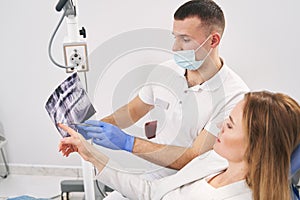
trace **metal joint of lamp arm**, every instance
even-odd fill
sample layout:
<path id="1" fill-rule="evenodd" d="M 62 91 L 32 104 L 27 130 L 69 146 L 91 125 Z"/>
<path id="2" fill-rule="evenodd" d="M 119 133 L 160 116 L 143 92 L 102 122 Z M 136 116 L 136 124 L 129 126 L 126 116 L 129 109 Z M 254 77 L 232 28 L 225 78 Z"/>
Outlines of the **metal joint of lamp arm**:
<path id="1" fill-rule="evenodd" d="M 80 35 L 86 38 L 86 32 L 83 26 L 79 31 L 78 24 L 78 14 L 76 10 L 77 3 L 76 0 L 61 0 L 56 4 L 56 9 L 59 13 L 63 8 L 64 13 L 55 30 L 50 40 L 48 49 L 48 53 L 51 61 L 58 67 L 66 69 L 66 73 L 71 73 L 75 71 L 80 72 L 86 72 L 89 70 L 88 65 L 88 59 L 87 46 L 85 40 L 80 39 Z M 63 47 L 64 57 L 65 63 L 62 65 L 56 62 L 52 56 L 51 51 L 52 43 L 55 35 L 62 22 L 66 16 L 67 31 L 67 35 L 64 40 Z"/>

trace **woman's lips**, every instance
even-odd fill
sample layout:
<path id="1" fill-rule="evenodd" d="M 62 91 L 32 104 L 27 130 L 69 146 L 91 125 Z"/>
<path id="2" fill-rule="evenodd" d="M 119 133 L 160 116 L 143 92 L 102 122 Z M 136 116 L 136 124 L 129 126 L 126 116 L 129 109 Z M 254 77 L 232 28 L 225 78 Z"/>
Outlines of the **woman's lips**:
<path id="1" fill-rule="evenodd" d="M 217 138 L 217 142 L 221 143 L 219 142 L 221 142 L 219 138 Z"/>

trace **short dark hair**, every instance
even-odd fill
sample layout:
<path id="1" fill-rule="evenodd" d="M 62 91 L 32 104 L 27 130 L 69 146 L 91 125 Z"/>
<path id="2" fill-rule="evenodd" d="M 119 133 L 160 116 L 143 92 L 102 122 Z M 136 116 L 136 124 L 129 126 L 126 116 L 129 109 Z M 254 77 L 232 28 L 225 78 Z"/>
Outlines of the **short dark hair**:
<path id="1" fill-rule="evenodd" d="M 174 19 L 177 20 L 183 20 L 190 17 L 194 17 L 196 16 L 200 19 L 204 26 L 207 26 L 204 28 L 208 28 L 209 33 L 208 34 L 214 30 L 218 32 L 222 35 L 224 31 L 225 27 L 225 20 L 224 15 L 222 10 L 214 1 L 210 0 L 192 0 L 187 2 L 178 8 L 174 15 Z"/>

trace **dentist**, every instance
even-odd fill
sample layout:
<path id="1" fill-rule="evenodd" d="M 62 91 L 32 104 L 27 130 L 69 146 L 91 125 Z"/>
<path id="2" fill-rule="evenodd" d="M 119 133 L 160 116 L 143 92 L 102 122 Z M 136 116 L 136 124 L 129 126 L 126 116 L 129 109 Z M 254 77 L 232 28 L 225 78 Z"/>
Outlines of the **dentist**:
<path id="1" fill-rule="evenodd" d="M 123 106 L 110 115 L 98 121 L 93 120 L 84 122 L 93 126 L 78 126 L 78 131 L 87 139 L 92 138 L 94 143 L 111 149 L 125 150 L 163 167 L 146 177 L 150 180 L 165 177 L 175 173 L 196 157 L 212 149 L 214 142 L 219 131 L 217 125 L 227 117 L 233 108 L 243 97 L 249 89 L 239 76 L 227 66 L 224 60 L 220 57 L 218 48 L 225 28 L 225 21 L 222 9 L 213 0 L 193 0 L 185 3 L 177 9 L 174 15 L 173 34 L 175 39 L 173 47 L 174 55 L 174 60 L 167 63 L 176 73 L 164 78 L 169 80 L 170 85 L 163 87 L 159 84 L 147 85 L 140 90 L 138 95 L 127 104 Z M 148 140 L 130 135 L 121 130 L 134 124 L 148 113 L 156 109 L 165 114 L 165 119 L 163 127 L 157 127 L 159 131 L 154 139 Z"/>

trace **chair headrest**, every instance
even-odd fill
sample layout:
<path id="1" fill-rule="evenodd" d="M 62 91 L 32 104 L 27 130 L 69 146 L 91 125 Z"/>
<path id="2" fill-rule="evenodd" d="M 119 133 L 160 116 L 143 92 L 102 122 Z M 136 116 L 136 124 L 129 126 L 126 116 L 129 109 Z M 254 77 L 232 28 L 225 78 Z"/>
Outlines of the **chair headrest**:
<path id="1" fill-rule="evenodd" d="M 292 176 L 296 174 L 298 170 L 299 172 L 300 168 L 300 143 L 293 152 L 291 158 L 291 174 Z"/>

